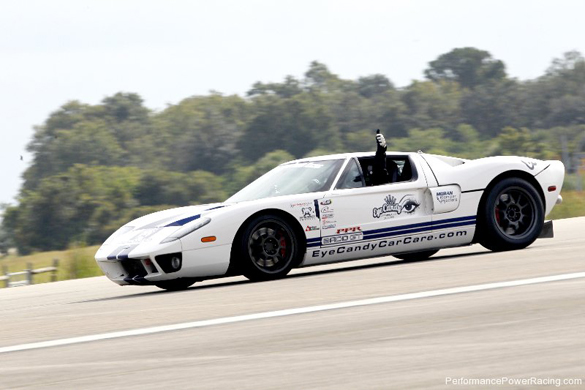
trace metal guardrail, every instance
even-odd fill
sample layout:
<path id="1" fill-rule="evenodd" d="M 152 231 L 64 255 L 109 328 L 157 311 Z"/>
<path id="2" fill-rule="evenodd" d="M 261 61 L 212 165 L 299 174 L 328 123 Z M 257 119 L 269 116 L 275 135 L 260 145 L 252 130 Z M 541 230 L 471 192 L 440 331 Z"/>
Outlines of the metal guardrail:
<path id="1" fill-rule="evenodd" d="M 57 280 L 57 272 L 59 261 L 58 259 L 53 259 L 53 266 L 40 268 L 36 269 L 32 269 L 32 264 L 30 263 L 27 264 L 27 269 L 22 271 L 14 272 L 8 272 L 6 265 L 2 267 L 2 274 L 0 277 L 0 282 L 4 282 L 4 287 L 14 287 L 21 286 L 30 285 L 34 284 L 34 275 L 44 273 L 51 272 L 51 280 L 52 282 Z M 19 277 L 25 276 L 26 277 L 23 279 Z"/>

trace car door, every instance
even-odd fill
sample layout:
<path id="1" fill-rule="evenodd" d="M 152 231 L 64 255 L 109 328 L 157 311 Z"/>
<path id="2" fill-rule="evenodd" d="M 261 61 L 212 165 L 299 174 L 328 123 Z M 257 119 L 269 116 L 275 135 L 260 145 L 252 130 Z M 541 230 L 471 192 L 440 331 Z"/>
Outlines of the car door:
<path id="1" fill-rule="evenodd" d="M 308 248 L 308 254 L 305 265 L 369 257 L 386 254 L 420 250 L 426 247 L 426 240 L 421 237 L 429 235 L 431 230 L 431 213 L 424 204 L 427 182 L 423 172 L 412 159 L 403 154 L 397 162 L 409 162 L 410 179 L 376 186 L 366 186 L 367 172 L 364 176 L 363 162 L 353 157 L 349 159 L 334 188 L 319 201 L 319 209 L 321 224 L 321 241 L 319 247 L 315 246 Z M 401 169 L 406 173 L 404 164 Z"/>

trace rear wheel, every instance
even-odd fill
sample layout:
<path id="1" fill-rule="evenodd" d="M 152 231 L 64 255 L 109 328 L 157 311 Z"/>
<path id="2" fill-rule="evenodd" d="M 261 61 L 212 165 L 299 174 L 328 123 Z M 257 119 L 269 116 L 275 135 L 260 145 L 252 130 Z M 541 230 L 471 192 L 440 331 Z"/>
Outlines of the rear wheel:
<path id="1" fill-rule="evenodd" d="M 483 209 L 479 211 L 479 217 L 481 233 L 479 241 L 486 248 L 495 251 L 513 250 L 525 248 L 534 242 L 541 232 L 544 220 L 544 209 L 542 201 L 536 189 L 525 180 L 517 178 L 507 178 L 496 184 L 487 196 Z"/>
<path id="2" fill-rule="evenodd" d="M 249 279 L 254 281 L 271 280 L 283 277 L 289 273 L 298 260 L 300 245 L 293 229 L 287 221 L 277 215 L 265 215 L 256 218 L 250 222 L 241 235 L 239 251 L 239 262 L 241 273 Z"/>
<path id="3" fill-rule="evenodd" d="M 438 252 L 438 250 L 427 250 L 429 251 L 424 251 L 411 253 L 407 253 L 392 255 L 395 257 L 402 260 L 409 261 L 420 261 L 428 259 L 430 257 Z"/>
<path id="4" fill-rule="evenodd" d="M 170 280 L 166 281 L 162 281 L 155 284 L 155 286 L 168 291 L 177 291 L 184 290 L 188 288 L 195 283 L 195 280 L 187 278 L 182 278 L 180 279 Z"/>

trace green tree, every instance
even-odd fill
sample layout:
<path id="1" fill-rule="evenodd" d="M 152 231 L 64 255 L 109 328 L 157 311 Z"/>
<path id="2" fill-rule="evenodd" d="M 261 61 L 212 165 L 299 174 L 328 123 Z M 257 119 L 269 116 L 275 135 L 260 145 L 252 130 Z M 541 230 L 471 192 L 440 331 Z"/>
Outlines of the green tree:
<path id="1" fill-rule="evenodd" d="M 241 137 L 238 148 L 247 161 L 255 161 L 267 151 L 282 149 L 297 157 L 301 157 L 313 149 L 320 146 L 328 146 L 334 149 L 340 144 L 339 138 L 334 137 L 334 131 L 331 118 L 323 101 L 319 95 L 304 93 L 287 99 L 283 99 L 275 96 L 260 96 L 254 99 L 254 109 L 255 115 Z"/>
<path id="2" fill-rule="evenodd" d="M 547 128 L 559 126 L 566 126 L 584 124 L 583 111 L 585 104 L 585 60 L 579 52 L 573 51 L 564 54 L 563 58 L 554 59 L 544 75 L 534 80 L 530 80 L 522 84 L 522 95 L 523 105 L 520 111 L 523 125 L 533 128 Z"/>
<path id="3" fill-rule="evenodd" d="M 510 155 L 517 155 L 545 159 L 549 157 L 549 153 L 547 151 L 547 145 L 537 140 L 527 128 L 516 129 L 511 127 L 505 127 L 496 139 L 499 148 L 497 149 L 495 154 Z"/>
<path id="4" fill-rule="evenodd" d="M 410 129 L 415 128 L 441 128 L 445 130 L 454 129 L 461 122 L 460 103 L 461 92 L 457 83 L 449 81 L 442 80 L 436 83 L 430 82 L 413 82 L 407 89 L 402 96 L 402 100 L 407 108 L 405 115 L 406 128 Z"/>
<path id="5" fill-rule="evenodd" d="M 497 136 L 505 126 L 516 126 L 523 122 L 519 114 L 523 108 L 523 103 L 518 94 L 518 85 L 515 81 L 507 80 L 502 81 L 485 84 L 478 86 L 473 90 L 465 90 L 461 97 L 460 108 L 461 112 L 460 116 L 462 120 L 476 128 L 484 139 Z"/>
<path id="6" fill-rule="evenodd" d="M 374 96 L 382 94 L 386 92 L 394 89 L 394 86 L 390 80 L 386 76 L 379 74 L 369 76 L 365 77 L 360 77 L 357 81 L 358 91 L 360 95 L 366 98 L 370 98 Z"/>
<path id="7" fill-rule="evenodd" d="M 142 149 L 138 150 L 131 147 L 150 129 L 150 111 L 142 106 L 142 99 L 136 94 L 119 93 L 114 96 L 105 98 L 100 105 L 93 106 L 82 104 L 76 101 L 69 102 L 51 114 L 44 124 L 35 128 L 35 133 L 27 148 L 34 156 L 33 164 L 25 172 L 25 189 L 34 190 L 41 179 L 65 171 L 75 164 L 104 165 L 129 165 L 140 159 L 134 152 L 142 153 L 150 151 Z"/>
<path id="8" fill-rule="evenodd" d="M 148 119 L 150 111 L 143 106 L 143 99 L 138 94 L 132 93 L 117 93 L 110 97 L 106 97 L 102 102 L 106 115 L 113 119 L 115 122 L 120 123 L 130 121 L 144 123 L 148 122 Z"/>
<path id="9" fill-rule="evenodd" d="M 186 172 L 204 168 L 208 171 L 218 174 L 223 173 L 226 166 L 237 154 L 237 145 L 248 119 L 247 103 L 241 98 L 237 96 L 223 97 L 217 93 L 207 97 L 194 97 L 184 100 L 177 105 L 167 108 L 158 118 L 156 127 L 159 131 L 157 143 L 166 169 L 170 170 Z"/>
<path id="10" fill-rule="evenodd" d="M 305 78 L 304 83 L 306 88 L 311 91 L 331 92 L 337 88 L 341 82 L 338 76 L 331 72 L 326 65 L 317 61 L 312 61 L 308 70 L 305 74 Z"/>
<path id="11" fill-rule="evenodd" d="M 284 83 L 266 83 L 258 82 L 253 85 L 252 89 L 248 91 L 247 95 L 251 97 L 259 95 L 271 94 L 275 94 L 280 97 L 285 98 L 289 98 L 295 95 L 303 92 L 300 81 L 296 79 L 292 76 L 286 76 Z"/>
<path id="12" fill-rule="evenodd" d="M 196 171 L 187 173 L 171 172 L 160 170 L 149 170 L 142 173 L 140 180 L 134 191 L 134 197 L 142 206 L 152 206 L 164 204 L 168 205 L 181 206 L 222 201 L 228 196 L 224 192 L 221 178 L 209 172 L 201 171 Z"/>
<path id="13" fill-rule="evenodd" d="M 506 77 L 505 66 L 502 61 L 494 59 L 489 52 L 470 47 L 457 48 L 447 53 L 441 55 L 435 60 L 429 63 L 429 68 L 425 70 L 425 75 L 428 79 L 433 81 L 446 80 L 457 81 L 462 87 L 472 89 L 479 85 L 487 83 L 491 81 L 504 79 Z"/>
<path id="14" fill-rule="evenodd" d="M 455 135 L 453 139 L 454 141 L 448 151 L 451 154 L 459 157 L 472 159 L 484 155 L 488 155 L 492 154 L 494 149 L 493 142 L 486 140 L 482 140 L 477 130 L 472 126 L 468 124 L 461 124 L 456 129 Z"/>
<path id="15" fill-rule="evenodd" d="M 238 191 L 268 171 L 285 162 L 290 161 L 295 159 L 295 157 L 289 153 L 283 150 L 276 150 L 269 152 L 253 164 L 248 166 L 239 165 L 234 168 L 233 172 L 227 175 L 224 181 L 227 185 L 227 192 L 231 195 Z"/>
<path id="16" fill-rule="evenodd" d="M 426 153 L 439 154 L 448 154 L 448 151 L 451 147 L 452 141 L 445 137 L 445 132 L 441 129 L 435 128 L 433 129 L 411 129 L 408 133 L 408 137 L 392 139 L 388 141 L 390 150 L 405 151 L 414 151 L 421 150 Z"/>
<path id="17" fill-rule="evenodd" d="M 14 245 L 12 238 L 6 230 L 6 228 L 2 222 L 3 215 L 8 207 L 11 207 L 7 204 L 0 204 L 0 256 L 7 253 L 10 248 Z"/>

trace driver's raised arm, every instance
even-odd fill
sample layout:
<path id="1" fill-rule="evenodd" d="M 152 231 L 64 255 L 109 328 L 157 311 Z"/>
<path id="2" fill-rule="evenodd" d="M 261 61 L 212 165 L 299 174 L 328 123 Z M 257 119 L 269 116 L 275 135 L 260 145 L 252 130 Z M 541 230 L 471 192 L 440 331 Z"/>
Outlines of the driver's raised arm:
<path id="1" fill-rule="evenodd" d="M 380 130 L 378 128 L 376 135 L 377 148 L 374 162 L 372 172 L 372 181 L 373 185 L 377 185 L 384 184 L 389 182 L 388 178 L 388 174 L 386 166 L 386 153 L 387 145 L 384 136 L 380 134 Z"/>

